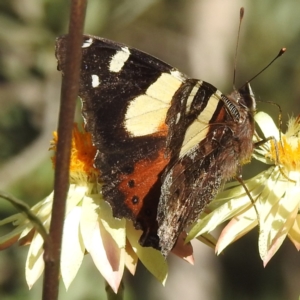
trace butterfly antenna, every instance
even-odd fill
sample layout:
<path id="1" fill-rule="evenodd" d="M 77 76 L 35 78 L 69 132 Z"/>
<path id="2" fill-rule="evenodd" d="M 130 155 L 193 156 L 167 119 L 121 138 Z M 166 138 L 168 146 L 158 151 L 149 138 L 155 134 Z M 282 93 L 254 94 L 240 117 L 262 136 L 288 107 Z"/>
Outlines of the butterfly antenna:
<path id="1" fill-rule="evenodd" d="M 268 67 L 274 63 L 275 61 L 276 60 L 285 53 L 287 49 L 285 48 L 281 48 L 279 52 L 275 58 L 266 66 L 254 76 L 249 80 L 245 83 L 250 83 L 252 81 L 268 68 Z"/>
<path id="2" fill-rule="evenodd" d="M 242 6 L 240 9 L 240 15 L 238 31 L 236 47 L 235 51 L 234 64 L 233 82 L 233 88 L 235 91 L 235 84 L 236 74 L 237 62 L 238 46 L 239 46 L 240 34 L 241 26 L 244 15 L 244 9 Z"/>

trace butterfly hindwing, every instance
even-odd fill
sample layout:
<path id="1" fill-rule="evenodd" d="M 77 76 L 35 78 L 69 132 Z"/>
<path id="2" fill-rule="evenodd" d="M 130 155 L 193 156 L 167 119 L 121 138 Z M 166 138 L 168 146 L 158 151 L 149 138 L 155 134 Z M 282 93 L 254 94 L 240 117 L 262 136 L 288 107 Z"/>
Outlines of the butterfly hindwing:
<path id="1" fill-rule="evenodd" d="M 169 164 L 163 176 L 163 181 L 158 209 L 158 220 L 159 228 L 158 233 L 162 254 L 167 255 L 175 243 L 178 237 L 178 232 L 182 232 L 186 227 L 196 220 L 203 209 L 216 195 L 224 182 L 236 175 L 237 168 L 249 159 L 253 150 L 252 138 L 254 127 L 252 104 L 254 100 L 249 86 L 245 86 L 240 91 L 236 91 L 227 97 L 216 91 L 212 94 L 206 92 L 207 97 L 201 99 L 203 109 L 199 112 L 198 116 L 186 131 L 186 135 L 183 141 L 179 157 L 174 164 Z M 202 89 L 207 88 L 202 85 Z"/>

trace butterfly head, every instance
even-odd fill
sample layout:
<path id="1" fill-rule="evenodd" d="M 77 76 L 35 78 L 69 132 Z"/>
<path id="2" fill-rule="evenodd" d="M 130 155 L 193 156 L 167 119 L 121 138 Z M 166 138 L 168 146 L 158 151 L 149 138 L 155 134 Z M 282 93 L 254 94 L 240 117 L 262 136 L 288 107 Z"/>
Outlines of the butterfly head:
<path id="1" fill-rule="evenodd" d="M 237 100 L 239 104 L 246 107 L 251 112 L 255 112 L 256 108 L 256 102 L 254 94 L 249 82 L 246 82 L 237 92 L 238 95 Z"/>

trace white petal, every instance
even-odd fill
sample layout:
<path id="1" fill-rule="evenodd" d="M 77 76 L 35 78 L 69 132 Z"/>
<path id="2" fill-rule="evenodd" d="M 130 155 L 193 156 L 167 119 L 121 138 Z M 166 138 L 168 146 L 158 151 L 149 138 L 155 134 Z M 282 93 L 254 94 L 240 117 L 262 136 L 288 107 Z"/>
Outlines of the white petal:
<path id="1" fill-rule="evenodd" d="M 98 230 L 94 229 L 90 251 L 91 256 L 96 266 L 102 275 L 112 288 L 114 292 L 117 292 L 123 276 L 124 268 L 124 249 L 120 249 L 112 238 L 110 234 L 105 230 L 101 222 L 99 222 L 97 229 Z"/>
<path id="2" fill-rule="evenodd" d="M 113 217 L 111 208 L 108 203 L 107 203 L 103 200 L 99 202 L 100 209 L 99 213 L 101 220 L 102 223 L 105 229 L 109 232 L 120 248 L 125 248 L 126 242 L 126 231 L 125 229 L 126 221 L 123 217 L 123 219 L 117 219 Z"/>
<path id="3" fill-rule="evenodd" d="M 34 237 L 30 245 L 28 255 L 26 260 L 25 275 L 28 286 L 29 286 L 30 289 L 32 286 L 40 276 L 42 274 L 44 267 L 43 252 L 44 254 L 43 245 L 44 242 L 42 238 L 39 234 L 35 233 Z"/>
<path id="4" fill-rule="evenodd" d="M 187 242 L 194 238 L 206 232 L 210 232 L 214 230 L 214 229 L 225 221 L 235 216 L 235 215 L 251 206 L 251 202 L 248 196 L 246 195 L 239 198 L 238 201 L 232 200 L 228 201 L 227 203 L 220 207 L 216 209 L 211 213 L 200 219 L 196 224 L 190 231 L 188 235 Z"/>
<path id="5" fill-rule="evenodd" d="M 279 140 L 279 131 L 272 118 L 267 114 L 263 112 L 260 112 L 255 115 L 255 120 L 258 124 L 266 139 L 267 138 L 273 136 L 278 142 Z"/>
<path id="6" fill-rule="evenodd" d="M 138 258 L 136 254 L 129 243 L 126 244 L 125 255 L 125 265 L 131 274 L 133 275 L 135 274 L 138 260 Z"/>
<path id="7" fill-rule="evenodd" d="M 71 184 L 69 190 L 66 205 L 66 216 L 74 207 L 74 206 L 78 205 L 81 200 L 83 199 L 87 191 L 88 187 L 86 186 L 81 186 L 73 184 Z"/>
<path id="8" fill-rule="evenodd" d="M 300 251 L 300 220 L 300 216 L 298 213 L 296 217 L 295 216 L 295 221 L 291 229 L 290 230 L 288 235 L 291 240 L 298 251 Z"/>
<path id="9" fill-rule="evenodd" d="M 66 288 L 67 289 L 75 277 L 80 267 L 85 253 L 85 249 L 79 228 L 79 225 L 81 213 L 81 207 L 74 207 L 70 213 L 67 216 L 64 223 L 61 259 L 61 270 L 62 278 Z"/>
<path id="10" fill-rule="evenodd" d="M 300 187 L 290 187 L 290 182 L 286 180 L 278 169 L 277 176 L 273 182 L 269 184 L 270 192 L 264 204 L 265 208 L 263 208 L 260 220 L 261 230 L 259 237 L 259 251 L 261 257 L 264 261 L 268 255 L 268 261 L 271 257 L 269 252 L 272 246 L 272 256 L 274 255 L 282 243 L 294 222 L 293 214 L 298 211 Z"/>
<path id="11" fill-rule="evenodd" d="M 257 160 L 262 162 L 262 163 L 270 165 L 274 165 L 274 161 L 267 157 L 266 156 L 267 152 L 270 152 L 264 149 L 264 150 L 260 148 L 256 148 L 252 154 L 252 158 L 253 157 Z"/>
<path id="12" fill-rule="evenodd" d="M 16 226 L 25 221 L 26 221 L 26 215 L 21 213 L 17 213 L 2 220 L 0 220 L 0 226 L 10 223 L 12 223 Z"/>
<path id="13" fill-rule="evenodd" d="M 31 208 L 32 212 L 34 213 L 41 219 L 50 217 L 52 209 L 53 199 L 54 194 L 53 192 L 43 200 L 38 203 Z"/>
<path id="14" fill-rule="evenodd" d="M 23 230 L 20 236 L 20 239 L 24 237 L 33 229 L 33 225 L 30 223 L 29 222 L 26 226 L 26 223 L 23 227 L 22 225 Z"/>
<path id="15" fill-rule="evenodd" d="M 195 225 L 193 226 L 188 235 L 187 242 L 194 238 L 206 232 L 210 232 L 222 223 L 227 220 L 234 217 L 242 212 L 247 209 L 250 209 L 254 211 L 253 205 L 251 201 L 245 191 L 243 187 L 237 183 L 231 183 L 226 185 L 226 189 L 217 196 L 217 199 L 213 200 L 208 206 L 208 210 L 211 210 L 211 213 L 206 215 L 202 213 L 201 217 Z M 273 173 L 273 169 L 269 169 L 262 172 L 253 178 L 245 181 L 245 183 L 253 199 L 257 199 L 257 198 L 262 192 L 265 187 L 263 184 L 266 180 Z"/>
<path id="16" fill-rule="evenodd" d="M 91 248 L 92 241 L 94 233 L 94 230 L 98 230 L 98 220 L 99 206 L 91 197 L 87 196 L 85 196 L 82 205 L 82 211 L 80 223 L 80 229 L 84 244 L 87 251 L 90 252 Z"/>
<path id="17" fill-rule="evenodd" d="M 150 247 L 143 247 L 138 243 L 141 233 L 141 231 L 134 228 L 131 222 L 127 221 L 127 237 L 133 249 L 136 253 L 140 260 L 149 271 L 164 285 L 166 281 L 168 273 L 168 267 L 165 259 L 159 251 Z"/>
<path id="18" fill-rule="evenodd" d="M 240 215 L 237 217 L 232 219 L 225 227 L 222 231 L 217 243 L 216 248 L 216 253 L 219 254 L 230 244 L 238 239 L 247 233 L 255 227 L 258 223 L 256 214 L 254 210 L 247 210 L 244 214 Z"/>
<path id="19" fill-rule="evenodd" d="M 12 239 L 15 237 L 20 238 L 18 237 L 22 232 L 28 225 L 24 224 L 25 225 L 19 226 L 15 228 L 11 231 L 4 235 L 0 237 L 0 245 L 3 244 Z"/>

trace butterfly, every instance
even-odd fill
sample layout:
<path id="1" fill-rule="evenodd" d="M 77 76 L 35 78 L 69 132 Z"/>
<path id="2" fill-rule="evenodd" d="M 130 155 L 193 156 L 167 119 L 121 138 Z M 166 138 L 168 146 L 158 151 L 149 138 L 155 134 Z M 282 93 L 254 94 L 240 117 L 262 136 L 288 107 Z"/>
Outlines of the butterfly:
<path id="1" fill-rule="evenodd" d="M 255 99 L 249 83 L 226 96 L 211 84 L 201 80 L 190 78 L 175 68 L 148 54 L 120 43 L 94 36 L 84 35 L 82 46 L 82 57 L 79 87 L 79 96 L 82 101 L 82 113 L 87 131 L 91 133 L 93 142 L 98 151 L 94 161 L 95 167 L 100 170 L 103 196 L 112 208 L 114 217 L 132 219 L 135 228 L 143 231 L 139 241 L 141 245 L 155 247 L 166 257 L 174 246 L 179 236 L 191 223 L 195 222 L 206 205 L 214 198 L 225 182 L 237 174 L 241 165 L 250 159 L 253 149 Z M 58 67 L 64 75 L 68 35 L 57 38 L 56 47 L 56 56 L 58 60 Z"/>

